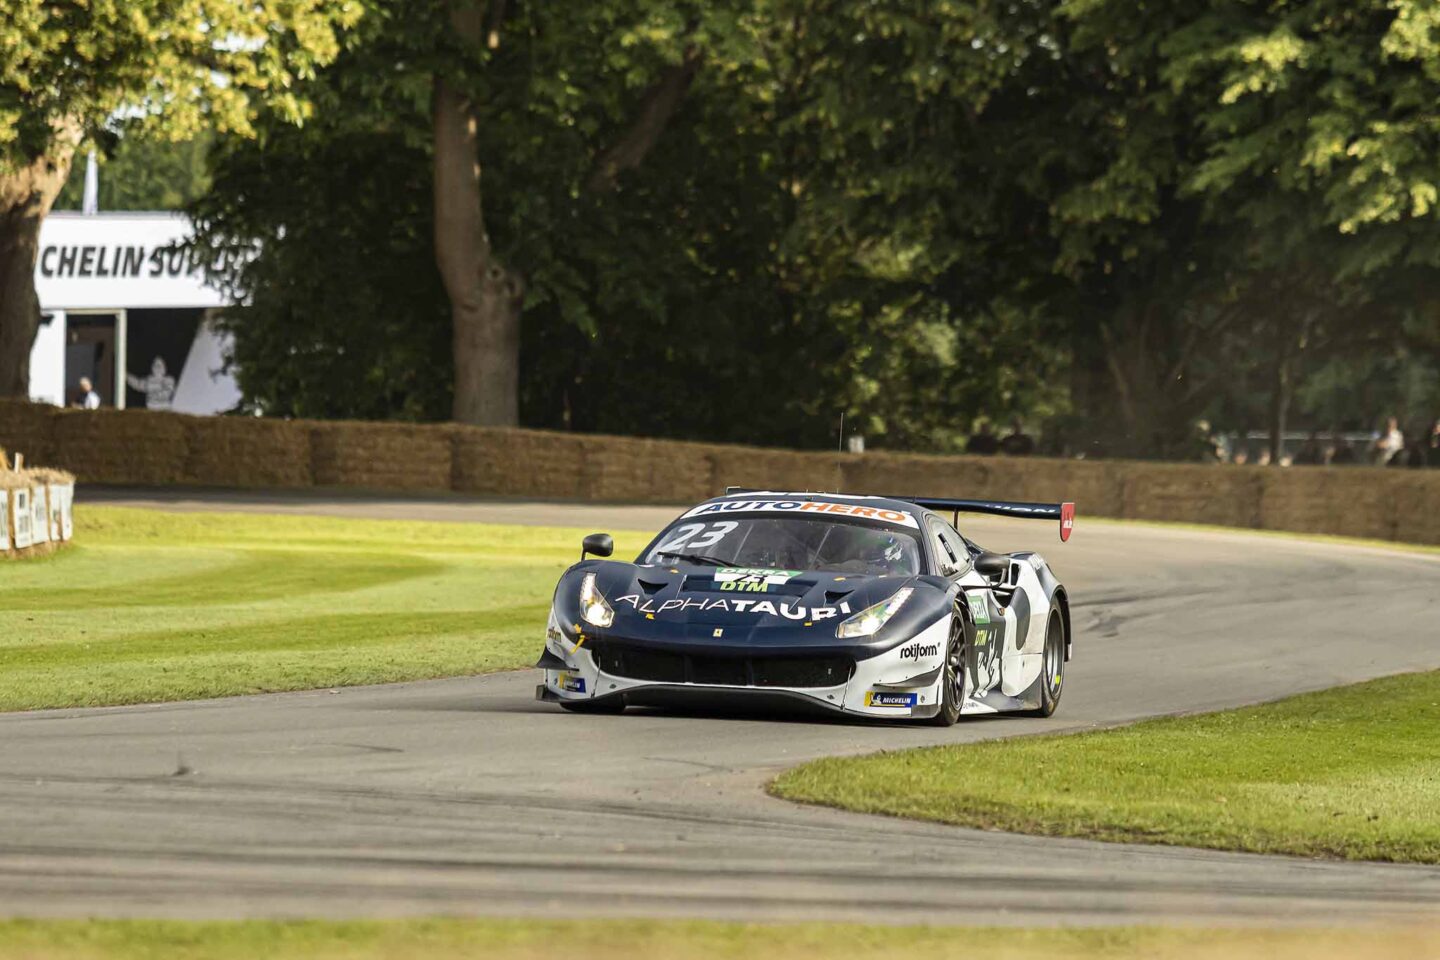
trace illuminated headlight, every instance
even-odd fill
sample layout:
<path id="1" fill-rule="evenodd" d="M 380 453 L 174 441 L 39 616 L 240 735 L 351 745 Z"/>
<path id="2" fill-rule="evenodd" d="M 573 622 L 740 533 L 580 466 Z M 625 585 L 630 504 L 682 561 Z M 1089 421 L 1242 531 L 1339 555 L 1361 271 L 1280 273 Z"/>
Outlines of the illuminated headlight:
<path id="1" fill-rule="evenodd" d="M 614 611 L 598 590 L 596 583 L 596 576 L 593 572 L 586 574 L 582 580 L 580 595 L 580 604 L 581 616 L 586 622 L 599 627 L 608 627 L 614 622 Z"/>
<path id="2" fill-rule="evenodd" d="M 913 591 L 912 587 L 903 587 L 889 598 L 855 614 L 837 626 L 837 637 L 842 639 L 868 637 L 876 633 L 899 611 Z"/>

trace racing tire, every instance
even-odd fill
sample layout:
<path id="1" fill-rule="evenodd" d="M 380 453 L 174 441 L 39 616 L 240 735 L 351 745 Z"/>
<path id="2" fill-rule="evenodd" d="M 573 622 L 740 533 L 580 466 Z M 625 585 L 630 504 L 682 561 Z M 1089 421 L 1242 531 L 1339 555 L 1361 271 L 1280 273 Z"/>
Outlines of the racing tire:
<path id="1" fill-rule="evenodd" d="M 559 704 L 563 710 L 575 713 L 603 715 L 617 715 L 623 713 L 626 707 L 623 696 L 614 696 L 599 700 L 561 701 Z"/>
<path id="2" fill-rule="evenodd" d="M 1045 643 L 1042 659 L 1042 670 L 1038 681 L 1041 699 L 1040 706 L 1028 712 L 1030 716 L 1047 717 L 1053 715 L 1058 706 L 1062 691 L 1062 672 L 1065 659 L 1066 639 L 1063 621 L 1058 611 L 1052 611 L 1047 626 Z"/>
<path id="3" fill-rule="evenodd" d="M 936 726 L 948 727 L 956 723 L 960 716 L 964 700 L 966 676 L 966 649 L 964 623 L 958 613 L 954 616 L 941 681 L 941 700 L 939 710 L 935 716 L 926 719 L 925 723 Z"/>

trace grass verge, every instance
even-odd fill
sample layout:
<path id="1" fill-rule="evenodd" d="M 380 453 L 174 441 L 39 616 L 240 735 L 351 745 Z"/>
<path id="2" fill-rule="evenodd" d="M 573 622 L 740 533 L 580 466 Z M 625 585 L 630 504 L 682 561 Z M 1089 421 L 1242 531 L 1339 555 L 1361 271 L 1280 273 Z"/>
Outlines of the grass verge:
<path id="1" fill-rule="evenodd" d="M 1396 676 L 1252 707 L 1204 715 L 1152 720 L 1119 729 L 1071 735 L 1042 736 L 815 761 L 786 772 L 770 784 L 771 793 L 788 799 L 854 810 L 1032 834 L 1355 859 L 1440 864 L 1440 671 Z"/>
<path id="2" fill-rule="evenodd" d="M 539 652 L 549 602 L 558 574 L 577 558 L 583 530 L 552 528 L 229 514 L 183 514 L 95 506 L 78 512 L 75 546 L 49 558 L 0 567 L 0 710 L 124 704 L 463 675 L 528 666 Z M 638 551 L 646 535 L 617 534 L 617 556 Z"/>
<path id="3" fill-rule="evenodd" d="M 894 927 L 845 924 L 745 924 L 693 921 L 549 921 L 433 919 L 412 921 L 318 922 L 13 921 L 0 923 L 0 960 L 189 960 L 194 957 L 233 960 L 308 958 L 319 960 L 423 960 L 470 957 L 503 960 L 586 957 L 601 960 L 732 958 L 747 960 L 801 956 L 811 960 L 878 960 L 898 955 L 934 958 L 970 958 L 980 949 L 988 960 L 1197 960 L 1222 957 L 1232 960 L 1336 960 L 1344 958 L 1440 956 L 1440 936 L 1433 931 L 1258 931 L 1157 928 L 1066 928 Z"/>

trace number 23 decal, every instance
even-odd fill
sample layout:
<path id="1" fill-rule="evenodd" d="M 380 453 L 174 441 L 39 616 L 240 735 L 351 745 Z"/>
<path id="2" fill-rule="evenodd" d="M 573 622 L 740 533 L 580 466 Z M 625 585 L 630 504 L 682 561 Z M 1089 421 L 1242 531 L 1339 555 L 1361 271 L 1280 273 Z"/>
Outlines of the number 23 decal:
<path id="1" fill-rule="evenodd" d="M 655 548 L 654 554 L 673 554 L 680 551 L 681 546 L 693 549 L 703 549 L 715 546 L 739 525 L 732 521 L 720 521 L 709 525 L 696 523 L 686 524 L 676 529 L 672 538 Z"/>

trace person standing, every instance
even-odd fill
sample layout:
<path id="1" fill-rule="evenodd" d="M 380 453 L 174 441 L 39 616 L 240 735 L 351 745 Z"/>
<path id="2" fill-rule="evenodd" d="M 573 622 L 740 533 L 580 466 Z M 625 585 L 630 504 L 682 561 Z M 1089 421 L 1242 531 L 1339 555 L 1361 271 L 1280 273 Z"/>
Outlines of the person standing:
<path id="1" fill-rule="evenodd" d="M 92 381 L 87 377 L 80 377 L 79 382 L 80 397 L 79 406 L 86 410 L 94 410 L 99 408 L 101 404 L 101 399 L 94 389 Z"/>
<path id="2" fill-rule="evenodd" d="M 981 422 L 976 433 L 969 438 L 966 447 L 966 454 L 993 455 L 999 451 L 999 441 L 993 432 L 991 425 L 988 420 Z"/>
<path id="3" fill-rule="evenodd" d="M 1292 465 L 1321 465 L 1325 463 L 1325 456 L 1319 435 L 1319 430 L 1311 432 L 1292 459 Z"/>
<path id="4" fill-rule="evenodd" d="M 1376 440 L 1373 446 L 1376 465 L 1385 466 L 1395 459 L 1405 447 L 1405 438 L 1403 432 L 1399 429 L 1397 417 L 1391 417 L 1387 418 L 1385 429 Z"/>
<path id="5" fill-rule="evenodd" d="M 1033 454 L 1035 449 L 1035 442 L 1033 438 L 1024 432 L 1022 421 L 1017 417 L 1012 420 L 1012 432 L 999 441 L 1000 452 L 1012 456 L 1027 456 Z"/>

